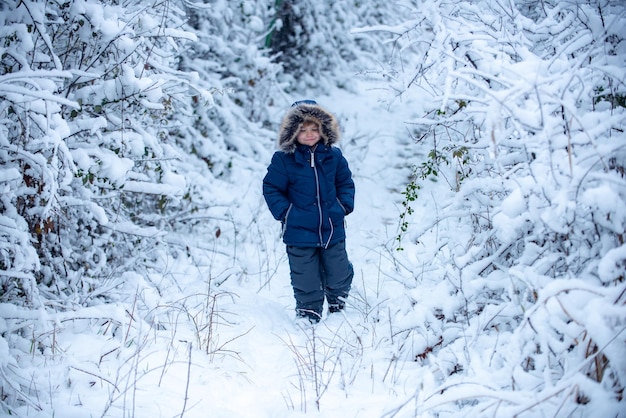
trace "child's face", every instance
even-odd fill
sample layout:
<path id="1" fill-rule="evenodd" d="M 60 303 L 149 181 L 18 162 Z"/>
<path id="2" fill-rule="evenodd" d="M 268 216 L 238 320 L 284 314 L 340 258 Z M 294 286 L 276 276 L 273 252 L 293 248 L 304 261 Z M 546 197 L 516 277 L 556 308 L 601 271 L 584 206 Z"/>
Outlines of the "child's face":
<path id="1" fill-rule="evenodd" d="M 304 145 L 312 146 L 319 142 L 321 136 L 318 125 L 312 122 L 308 122 L 303 124 L 300 130 L 297 135 L 297 142 Z"/>

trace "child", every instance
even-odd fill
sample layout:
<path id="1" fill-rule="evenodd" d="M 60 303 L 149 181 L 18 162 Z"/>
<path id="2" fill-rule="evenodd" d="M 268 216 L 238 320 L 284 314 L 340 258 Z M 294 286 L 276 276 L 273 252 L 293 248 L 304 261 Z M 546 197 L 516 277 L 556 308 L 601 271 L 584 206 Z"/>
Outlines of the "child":
<path id="1" fill-rule="evenodd" d="M 320 321 L 325 298 L 330 312 L 339 312 L 344 308 L 354 273 L 346 252 L 345 239 L 344 217 L 353 211 L 355 188 L 350 169 L 346 160 L 339 149 L 333 146 L 339 139 L 339 128 L 335 117 L 312 100 L 295 102 L 282 121 L 278 140 L 279 150 L 273 156 L 263 183 L 263 195 L 274 218 L 282 223 L 283 240 L 286 245 L 291 274 L 291 281 L 296 302 L 296 314 L 315 324 Z"/>

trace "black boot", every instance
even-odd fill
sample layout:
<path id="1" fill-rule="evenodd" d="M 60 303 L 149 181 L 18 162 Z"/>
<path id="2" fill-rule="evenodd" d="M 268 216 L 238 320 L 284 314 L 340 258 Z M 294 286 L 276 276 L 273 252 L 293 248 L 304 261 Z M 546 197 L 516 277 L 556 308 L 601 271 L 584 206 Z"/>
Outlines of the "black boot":
<path id="1" fill-rule="evenodd" d="M 329 313 L 337 313 L 343 310 L 345 306 L 345 303 L 341 302 L 337 302 L 339 303 L 335 303 L 329 304 L 328 311 L 329 309 Z"/>
<path id="2" fill-rule="evenodd" d="M 308 319 L 310 323 L 315 324 L 320 322 L 321 318 L 321 313 L 316 312 L 315 310 L 306 309 L 302 309 L 298 308 L 300 309 L 296 309 L 296 316 L 299 318 L 303 318 Z"/>

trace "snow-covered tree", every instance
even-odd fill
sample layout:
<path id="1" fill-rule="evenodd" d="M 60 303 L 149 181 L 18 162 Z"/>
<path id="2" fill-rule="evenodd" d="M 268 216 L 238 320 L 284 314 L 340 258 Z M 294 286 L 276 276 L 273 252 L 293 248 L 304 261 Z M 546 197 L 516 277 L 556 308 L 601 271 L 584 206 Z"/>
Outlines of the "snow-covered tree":
<path id="1" fill-rule="evenodd" d="M 273 104 L 280 100 L 283 89 L 276 77 L 281 68 L 261 51 L 263 37 L 266 32 L 266 1 L 249 1 L 241 2 L 235 7 L 225 0 L 215 0 L 202 5 L 190 3 L 186 6 L 189 25 L 198 36 L 198 41 L 181 58 L 180 68 L 197 73 L 214 93 L 213 98 L 216 104 L 207 112 L 201 101 L 193 103 L 196 118 L 193 122 L 193 130 L 184 134 L 199 139 L 211 136 L 212 142 L 221 144 L 210 157 L 214 159 L 224 149 L 234 150 L 243 156 L 251 156 L 258 152 L 254 143 L 240 137 L 240 130 L 253 122 L 263 127 L 271 126 L 275 122 L 269 110 Z M 201 158 L 210 158 L 203 154 Z"/>
<path id="2" fill-rule="evenodd" d="M 172 169 L 171 160 L 178 158 L 177 151 L 167 144 L 169 134 L 168 115 L 174 106 L 183 113 L 187 107 L 187 97 L 194 88 L 191 75 L 174 70 L 179 55 L 174 42 L 195 41 L 195 35 L 183 30 L 183 15 L 173 2 L 134 5 L 109 2 L 74 1 L 70 2 L 19 2 L 4 6 L 2 36 L 4 46 L 2 60 L 3 170 L 9 175 L 4 182 L 3 212 L 16 232 L 7 235 L 6 241 L 18 239 L 23 245 L 3 252 L 3 265 L 8 273 L 3 276 L 4 301 L 23 297 L 27 304 L 42 305 L 36 290 L 66 295 L 72 303 L 82 303 L 91 297 L 101 278 L 132 265 L 139 245 L 162 229 L 164 206 L 183 203 L 187 190 L 184 180 Z M 36 265 L 22 263 L 24 259 L 40 261 Z M 27 253 L 37 252 L 38 258 L 27 257 Z"/>
<path id="3" fill-rule="evenodd" d="M 626 10 L 620 1 L 560 1 L 451 2 L 426 0 L 415 6 L 407 22 L 384 31 L 396 35 L 397 54 L 392 99 L 417 104 L 410 128 L 417 147 L 413 160 L 413 179 L 403 194 L 405 211 L 398 240 L 401 247 L 429 266 L 415 266 L 414 279 L 406 283 L 432 283 L 436 293 L 420 294 L 419 288 L 409 292 L 413 307 L 405 315 L 425 319 L 425 323 L 402 333 L 415 344 L 402 355 L 430 365 L 430 376 L 440 383 L 430 392 L 418 391 L 418 411 L 437 416 L 457 416 L 450 404 L 473 416 L 535 416 L 538 411 L 551 416 L 615 416 L 623 399 L 625 368 L 624 351 L 626 245 L 626 200 L 624 130 L 626 123 L 626 62 L 624 31 Z M 396 416 L 412 416 L 413 410 Z M 434 218 L 433 224 L 419 221 Z"/>
<path id="4" fill-rule="evenodd" d="M 352 32 L 354 28 L 367 25 L 389 24 L 392 19 L 397 19 L 396 6 L 389 2 L 377 0 L 368 1 L 344 0 L 329 2 L 322 2 L 310 0 L 273 0 L 269 14 L 270 20 L 268 33 L 265 39 L 265 45 L 283 65 L 287 76 L 289 90 L 298 93 L 319 89 L 327 91 L 337 85 L 348 88 L 353 75 L 380 59 L 385 54 L 380 41 L 366 33 Z"/>

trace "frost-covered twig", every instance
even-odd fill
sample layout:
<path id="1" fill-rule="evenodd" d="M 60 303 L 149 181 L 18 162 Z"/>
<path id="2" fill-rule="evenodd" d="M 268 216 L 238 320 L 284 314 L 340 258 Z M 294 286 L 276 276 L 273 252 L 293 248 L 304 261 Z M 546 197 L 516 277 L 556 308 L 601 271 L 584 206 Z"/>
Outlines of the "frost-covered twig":
<path id="1" fill-rule="evenodd" d="M 189 398 L 188 394 L 189 392 L 190 378 L 191 374 L 192 356 L 192 345 L 190 342 L 188 345 L 188 355 L 187 372 L 187 376 L 185 388 L 184 400 L 181 415 L 180 413 L 180 418 L 183 418 L 184 414 L 186 410 L 187 402 Z"/>

